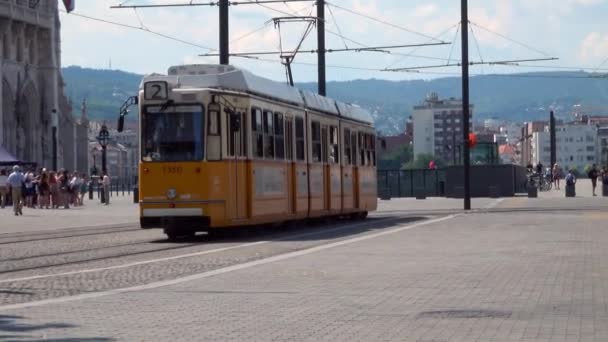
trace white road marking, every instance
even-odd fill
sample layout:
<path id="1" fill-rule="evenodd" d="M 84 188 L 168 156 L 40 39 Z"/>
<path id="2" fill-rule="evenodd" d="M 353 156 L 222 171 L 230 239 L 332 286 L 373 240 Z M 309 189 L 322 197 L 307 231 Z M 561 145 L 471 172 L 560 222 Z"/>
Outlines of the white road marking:
<path id="1" fill-rule="evenodd" d="M 403 225 L 391 230 L 366 235 L 297 251 L 253 261 L 188 276 L 179 278 L 119 289 L 63 297 L 10 305 L 0 306 L 0 311 L 13 310 L 47 305 L 64 303 L 73 301 L 97 298 L 112 295 L 159 288 L 215 276 L 258 266 L 294 258 L 342 246 L 397 233 L 408 230 L 449 220 L 461 215 L 451 215 L 444 217 L 408 225 Z"/>
<path id="2" fill-rule="evenodd" d="M 0 284 L 13 282 L 35 280 L 47 278 L 64 276 L 97 272 L 119 269 L 143 265 L 199 256 L 227 251 L 235 249 L 250 247 L 265 244 L 272 242 L 301 238 L 346 229 L 350 229 L 371 223 L 369 220 L 361 223 L 336 227 L 331 229 L 283 237 L 273 240 L 267 240 L 242 244 L 234 246 L 220 248 L 198 252 L 148 260 L 112 266 L 80 270 L 58 273 L 40 275 L 0 280 Z M 378 223 L 390 220 L 396 220 L 401 217 L 388 217 L 390 218 L 380 219 L 374 222 Z"/>
<path id="3" fill-rule="evenodd" d="M 495 200 L 490 203 L 483 208 L 486 210 L 493 209 L 495 208 L 505 200 L 505 198 L 501 198 L 496 200 Z"/>

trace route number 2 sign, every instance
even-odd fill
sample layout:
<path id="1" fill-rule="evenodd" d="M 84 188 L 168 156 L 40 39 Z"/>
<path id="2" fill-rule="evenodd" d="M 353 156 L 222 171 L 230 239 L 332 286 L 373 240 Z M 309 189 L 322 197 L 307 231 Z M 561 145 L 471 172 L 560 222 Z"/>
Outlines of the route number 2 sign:
<path id="1" fill-rule="evenodd" d="M 146 100 L 166 100 L 168 97 L 168 86 L 166 82 L 160 81 L 153 81 L 145 83 L 144 90 L 144 96 Z"/>

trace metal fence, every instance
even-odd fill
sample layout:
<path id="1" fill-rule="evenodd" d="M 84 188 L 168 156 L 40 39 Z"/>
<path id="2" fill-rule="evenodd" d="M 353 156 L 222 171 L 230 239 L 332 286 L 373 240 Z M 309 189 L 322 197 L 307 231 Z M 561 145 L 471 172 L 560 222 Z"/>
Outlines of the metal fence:
<path id="1" fill-rule="evenodd" d="M 422 169 L 418 170 L 377 170 L 378 192 L 381 197 L 415 197 L 419 195 L 423 195 L 427 197 L 445 196 L 445 190 L 446 172 L 442 169 Z"/>

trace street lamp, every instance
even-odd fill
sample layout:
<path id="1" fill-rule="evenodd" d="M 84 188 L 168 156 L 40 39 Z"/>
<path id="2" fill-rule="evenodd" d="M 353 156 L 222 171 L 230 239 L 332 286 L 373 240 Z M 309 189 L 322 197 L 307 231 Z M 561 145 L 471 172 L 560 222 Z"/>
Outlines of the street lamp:
<path id="1" fill-rule="evenodd" d="M 97 137 L 97 139 L 102 148 L 102 174 L 106 174 L 107 171 L 106 166 L 106 154 L 107 146 L 109 142 L 109 132 L 106 125 L 104 124 L 101 128 L 99 133 Z"/>
<path id="2" fill-rule="evenodd" d="M 52 169 L 57 172 L 58 166 L 57 140 L 58 120 L 58 114 L 56 109 L 52 109 L 51 113 L 52 125 Z"/>
<path id="3" fill-rule="evenodd" d="M 106 161 L 106 154 L 107 146 L 109 142 L 109 132 L 106 125 L 103 124 L 98 134 L 97 139 L 102 148 L 102 177 L 107 174 Z M 101 203 L 108 203 L 105 198 L 106 194 L 105 188 L 101 193 Z"/>

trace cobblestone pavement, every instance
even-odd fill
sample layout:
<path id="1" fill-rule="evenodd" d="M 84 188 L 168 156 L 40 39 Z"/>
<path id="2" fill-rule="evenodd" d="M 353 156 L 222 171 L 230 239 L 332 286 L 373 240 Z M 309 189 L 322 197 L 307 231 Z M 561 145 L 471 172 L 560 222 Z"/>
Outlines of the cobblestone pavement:
<path id="1" fill-rule="evenodd" d="M 97 200 L 85 200 L 85 205 L 81 207 L 73 207 L 69 209 L 37 209 L 23 208 L 23 216 L 13 216 L 12 206 L 4 209 L 0 209 L 0 234 L 11 233 L 36 232 L 54 230 L 61 230 L 74 228 L 91 227 L 110 226 L 130 224 L 133 225 L 139 222 L 137 205 L 133 203 L 132 197 L 119 195 L 112 197 L 110 206 L 104 206 Z"/>
<path id="2" fill-rule="evenodd" d="M 28 341 L 41 340 L 108 341 L 112 340 L 277 341 L 608 341 L 608 277 L 606 245 L 608 238 L 608 199 L 596 198 L 567 199 L 557 196 L 536 199 L 474 200 L 477 212 L 460 214 L 461 201 L 432 199 L 426 201 L 396 200 L 381 203 L 382 211 L 367 221 L 254 232 L 219 240 L 202 236 L 180 243 L 166 243 L 159 231 L 142 231 L 131 225 L 43 231 L 39 233 L 0 234 L 0 340 Z"/>

